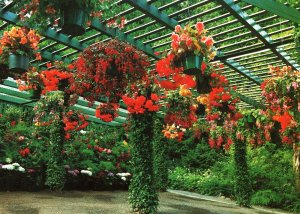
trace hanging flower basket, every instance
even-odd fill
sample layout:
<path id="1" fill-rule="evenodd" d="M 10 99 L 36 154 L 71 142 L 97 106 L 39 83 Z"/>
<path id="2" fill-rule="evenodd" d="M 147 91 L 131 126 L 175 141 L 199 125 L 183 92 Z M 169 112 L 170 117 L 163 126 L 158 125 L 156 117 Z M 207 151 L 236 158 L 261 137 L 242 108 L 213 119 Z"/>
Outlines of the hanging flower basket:
<path id="1" fill-rule="evenodd" d="M 9 57 L 9 70 L 14 73 L 18 74 L 22 74 L 26 72 L 29 66 L 29 57 L 24 55 L 14 54 L 10 54 Z"/>
<path id="2" fill-rule="evenodd" d="M 201 56 L 196 55 L 192 53 L 188 53 L 184 58 L 182 62 L 183 64 L 184 70 L 183 72 L 188 75 L 195 75 L 200 72 L 201 72 L 200 69 L 203 59 L 203 57 Z"/>
<path id="3" fill-rule="evenodd" d="M 84 34 L 85 30 L 84 26 L 86 19 L 87 21 L 86 13 L 84 9 L 85 8 L 81 8 L 75 4 L 71 5 L 73 6 L 67 5 L 69 6 L 64 6 L 61 11 L 62 13 L 62 20 L 61 18 L 62 24 L 62 30 L 61 32 L 68 35 L 77 36 Z"/>

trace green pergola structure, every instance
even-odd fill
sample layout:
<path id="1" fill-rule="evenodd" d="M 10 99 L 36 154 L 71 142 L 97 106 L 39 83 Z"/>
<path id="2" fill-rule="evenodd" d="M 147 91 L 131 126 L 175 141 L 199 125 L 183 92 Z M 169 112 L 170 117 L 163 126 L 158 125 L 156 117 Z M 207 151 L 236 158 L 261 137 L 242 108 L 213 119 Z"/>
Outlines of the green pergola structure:
<path id="1" fill-rule="evenodd" d="M 300 70 L 300 66 L 296 63 L 296 51 L 293 37 L 294 29 L 294 23 L 300 24 L 300 12 L 298 8 L 292 8 L 278 1 L 269 0 L 162 0 L 113 0 L 114 4 L 121 4 L 126 9 L 118 15 L 125 16 L 127 23 L 123 30 L 112 28 L 107 28 L 104 24 L 97 20 L 92 21 L 91 26 L 87 28 L 84 35 L 75 37 L 63 34 L 51 28 L 44 32 L 40 45 L 43 60 L 38 66 L 45 66 L 47 62 L 51 62 L 57 60 L 72 61 L 88 46 L 97 42 L 106 41 L 114 37 L 129 43 L 149 56 L 153 67 L 159 58 L 154 52 L 168 51 L 171 40 L 170 36 L 176 25 L 194 24 L 198 21 L 202 21 L 215 41 L 215 45 L 219 52 L 213 61 L 225 64 L 223 73 L 230 82 L 230 86 L 237 86 L 236 94 L 241 98 L 239 108 L 264 108 L 260 85 L 264 79 L 270 77 L 268 66 L 290 66 L 296 70 Z M 30 106 L 34 105 L 27 92 L 19 92 L 14 79 L 8 78 L 0 87 L 0 99 L 8 102 Z M 0 13 L 0 33 L 13 25 L 19 24 L 18 11 L 15 5 L 15 1 L 3 1 Z M 90 117 L 90 121 L 115 126 L 120 125 L 126 121 L 127 112 L 122 104 L 119 112 L 120 116 L 110 123 L 102 122 L 94 116 L 95 109 L 99 102 L 95 103 L 92 107 L 88 107 L 88 102 L 80 98 L 75 107 L 81 110 Z"/>

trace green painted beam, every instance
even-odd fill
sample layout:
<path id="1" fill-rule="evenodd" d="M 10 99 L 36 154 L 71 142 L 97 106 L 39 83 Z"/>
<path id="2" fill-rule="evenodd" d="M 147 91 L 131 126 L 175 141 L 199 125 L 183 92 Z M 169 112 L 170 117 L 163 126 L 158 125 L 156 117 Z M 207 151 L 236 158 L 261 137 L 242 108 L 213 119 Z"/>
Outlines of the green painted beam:
<path id="1" fill-rule="evenodd" d="M 19 91 L 16 82 L 12 78 L 8 78 L 2 83 L 5 85 L 1 85 L 0 83 L 0 89 L 1 90 L 6 90 L 2 92 L 4 92 L 13 95 L 29 99 L 29 93 L 24 91 L 24 92 Z M 78 100 L 77 104 L 81 106 L 87 107 L 94 110 L 100 103 L 101 102 L 96 101 L 90 108 L 89 103 L 89 102 L 80 97 Z M 125 105 L 121 100 L 120 105 L 124 108 L 120 108 L 118 113 L 120 117 L 118 120 L 120 119 L 121 122 L 125 122 L 123 121 L 127 119 L 128 114 L 127 110 L 124 109 L 122 109 L 127 107 Z M 94 115 L 94 111 L 92 114 Z M 3 89 L 1 89 L 1 88 L 5 88 Z"/>
<path id="2" fill-rule="evenodd" d="M 259 77 L 254 75 L 247 69 L 241 65 L 237 62 L 233 60 L 221 60 L 221 62 L 225 64 L 231 68 L 244 76 L 250 80 L 254 82 L 258 85 L 259 85 L 264 81 Z"/>
<path id="3" fill-rule="evenodd" d="M 233 90 L 231 90 L 232 95 L 233 94 L 236 94 L 239 98 L 240 96 L 241 101 L 242 101 L 251 105 L 256 108 L 263 109 L 267 108 L 263 105 L 263 104 L 256 101 L 251 98 Z"/>
<path id="4" fill-rule="evenodd" d="M 281 17 L 287 19 L 296 23 L 300 24 L 300 11 L 294 8 L 286 6 L 286 5 L 280 2 L 272 0 L 241 0 L 243 1 L 260 8 L 264 10 L 268 11 Z"/>
<path id="5" fill-rule="evenodd" d="M 17 89 L 18 88 L 14 88 L 4 85 L 0 85 L 0 93 L 7 94 L 13 96 L 20 97 L 18 98 L 27 99 L 25 100 L 30 101 L 30 94 L 27 92 L 22 92 Z"/>
<path id="6" fill-rule="evenodd" d="M 290 61 L 290 58 L 286 52 L 282 49 L 279 51 L 271 45 L 273 43 L 272 39 L 264 29 L 253 19 L 245 12 L 242 9 L 238 4 L 233 1 L 235 0 L 216 0 L 226 9 L 247 28 L 251 31 L 253 35 L 257 37 L 259 40 L 263 42 L 266 47 L 270 49 L 273 53 L 287 65 L 288 65 L 294 68 L 292 69 L 299 70 L 300 66 L 294 61 Z M 262 1 L 260 2 L 264 2 L 266 1 Z"/>
<path id="7" fill-rule="evenodd" d="M 127 42 L 138 49 L 142 51 L 148 55 L 156 59 L 159 59 L 159 57 L 154 54 L 154 50 L 148 45 L 144 45 L 142 42 L 135 39 L 132 36 L 128 35 L 121 31 L 115 28 L 111 28 L 107 27 L 103 23 L 96 19 L 94 19 L 90 27 L 101 32 L 102 33 L 108 36 L 119 39 L 119 40 Z"/>
<path id="8" fill-rule="evenodd" d="M 154 19 L 158 22 L 165 26 L 166 26 L 171 29 L 174 29 L 175 26 L 178 25 L 178 22 L 174 19 L 171 18 L 166 14 L 159 11 L 158 8 L 150 4 L 145 0 L 138 0 L 140 1 L 132 0 L 124 0 L 124 1 L 132 6 L 137 9 L 141 11 L 145 14 Z"/>
<path id="9" fill-rule="evenodd" d="M 0 100 L 2 100 L 13 103 L 22 104 L 30 101 L 30 100 L 22 98 L 19 97 L 6 94 L 0 92 Z"/>

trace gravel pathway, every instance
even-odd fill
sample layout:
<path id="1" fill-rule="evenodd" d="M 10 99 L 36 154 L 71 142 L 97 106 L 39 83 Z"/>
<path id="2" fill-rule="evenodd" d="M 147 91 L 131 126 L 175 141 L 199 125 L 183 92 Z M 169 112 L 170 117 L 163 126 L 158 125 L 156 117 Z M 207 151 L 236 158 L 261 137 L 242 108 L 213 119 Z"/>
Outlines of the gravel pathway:
<path id="1" fill-rule="evenodd" d="M 130 214 L 130 207 L 128 203 L 128 192 L 124 191 L 83 191 L 69 191 L 61 193 L 57 193 L 44 191 L 42 192 L 0 192 L 0 214 Z M 171 193 L 160 193 L 160 199 L 159 214 L 238 214 L 266 214 L 270 212 L 259 211 L 252 209 L 241 208 L 235 205 L 189 198 Z"/>

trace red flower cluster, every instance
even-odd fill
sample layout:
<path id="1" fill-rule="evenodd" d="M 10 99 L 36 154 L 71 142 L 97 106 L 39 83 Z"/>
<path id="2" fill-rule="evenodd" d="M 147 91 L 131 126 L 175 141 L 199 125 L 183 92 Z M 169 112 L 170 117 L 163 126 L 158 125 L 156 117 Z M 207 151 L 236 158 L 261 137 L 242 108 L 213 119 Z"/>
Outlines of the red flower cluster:
<path id="1" fill-rule="evenodd" d="M 106 122 L 110 122 L 116 118 L 117 116 L 118 118 L 118 113 L 117 111 L 119 107 L 119 104 L 113 103 L 101 103 L 97 108 L 95 114 L 96 117 L 101 119 L 102 121 Z"/>
<path id="2" fill-rule="evenodd" d="M 162 59 L 157 62 L 156 67 L 156 71 L 161 78 L 167 78 L 168 80 L 158 80 L 160 87 L 170 90 L 175 90 L 181 86 L 181 85 L 185 85 L 188 88 L 192 88 L 196 86 L 196 83 L 193 77 L 189 75 L 183 74 L 183 67 L 176 67 L 172 66 L 172 62 L 174 59 L 174 55 L 170 54 L 166 56 L 168 57 Z"/>
<path id="3" fill-rule="evenodd" d="M 52 91 L 59 90 L 59 85 L 60 81 L 69 79 L 72 75 L 71 73 L 65 72 L 55 69 L 50 69 L 52 70 L 48 70 L 42 71 L 41 75 L 40 75 L 44 85 L 44 90 L 43 88 L 42 94 L 44 94 L 47 92 Z"/>
<path id="4" fill-rule="evenodd" d="M 146 111 L 152 112 L 156 112 L 158 111 L 160 107 L 157 103 L 159 100 L 159 98 L 157 94 L 152 93 L 150 97 L 150 99 L 148 99 L 144 96 L 137 96 L 133 98 L 126 96 L 127 95 L 122 96 L 122 98 L 124 102 L 127 106 L 128 111 L 132 114 L 142 114 Z"/>
<path id="5" fill-rule="evenodd" d="M 213 148 L 220 149 L 223 145 L 225 150 L 229 150 L 231 145 L 233 144 L 233 142 L 231 138 L 227 136 L 219 136 L 215 139 L 211 138 L 209 138 L 209 144 L 211 148 Z"/>
<path id="6" fill-rule="evenodd" d="M 74 78 L 71 82 L 70 90 L 79 95 L 92 102 L 99 99 L 102 96 L 107 96 L 110 102 L 118 103 L 121 98 L 126 92 L 127 87 L 129 87 L 137 81 L 143 79 L 146 75 L 146 70 L 149 65 L 148 59 L 142 52 L 138 51 L 126 43 L 115 40 L 109 40 L 111 41 L 96 44 L 85 49 L 74 65 L 77 69 Z"/>
<path id="7" fill-rule="evenodd" d="M 66 139 L 70 139 L 71 135 L 69 134 L 73 131 L 79 131 L 87 127 L 88 123 L 86 120 L 88 117 L 72 110 L 69 110 L 65 115 L 63 118 L 63 121 L 65 125 L 64 129 L 66 133 L 65 137 Z"/>
<path id="8" fill-rule="evenodd" d="M 207 108 L 209 109 L 209 114 L 207 114 L 206 119 L 209 121 L 215 121 L 225 117 L 228 119 L 235 121 L 236 121 L 242 117 L 241 113 L 236 113 L 236 103 L 240 100 L 237 98 L 233 98 L 229 87 L 224 88 L 222 87 L 216 87 L 218 88 L 213 88 L 211 92 L 209 93 L 208 100 Z M 228 114 L 229 115 L 231 116 L 228 118 Z"/>
<path id="9" fill-rule="evenodd" d="M 25 157 L 30 154 L 30 149 L 28 148 L 24 148 L 26 149 L 21 149 L 19 150 L 19 154 L 23 157 Z"/>
<path id="10" fill-rule="evenodd" d="M 195 123 L 197 120 L 196 113 L 195 115 L 195 110 L 191 110 L 188 115 L 182 114 L 182 111 L 180 111 L 173 113 L 168 112 L 165 116 L 164 121 L 167 124 L 173 124 L 173 123 L 177 126 L 179 126 L 183 128 L 188 128 L 192 127 L 193 123 Z"/>
<path id="11" fill-rule="evenodd" d="M 110 153 L 112 153 L 111 149 L 108 149 L 97 146 L 94 146 L 94 149 L 100 153 L 112 154 Z M 88 148 L 90 149 L 93 147 L 90 145 L 88 145 Z"/>

